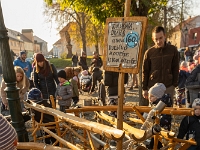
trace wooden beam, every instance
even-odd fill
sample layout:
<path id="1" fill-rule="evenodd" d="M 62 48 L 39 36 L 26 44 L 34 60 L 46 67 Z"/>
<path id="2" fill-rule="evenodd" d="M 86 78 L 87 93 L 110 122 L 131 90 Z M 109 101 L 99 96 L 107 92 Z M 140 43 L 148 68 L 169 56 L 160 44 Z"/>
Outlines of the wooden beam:
<path id="1" fill-rule="evenodd" d="M 24 102 L 25 106 L 26 106 L 33 109 L 38 111 L 44 113 L 51 115 L 55 117 L 58 117 L 58 119 L 68 122 L 83 129 L 91 131 L 97 133 L 110 139 L 113 139 L 117 141 L 123 139 L 124 135 L 125 135 L 124 131 L 118 129 L 105 125 L 95 122 L 90 121 L 85 119 L 70 115 L 62 112 L 58 110 L 54 110 L 54 109 L 42 106 L 35 103 L 32 103 L 30 104 L 26 102 Z"/>

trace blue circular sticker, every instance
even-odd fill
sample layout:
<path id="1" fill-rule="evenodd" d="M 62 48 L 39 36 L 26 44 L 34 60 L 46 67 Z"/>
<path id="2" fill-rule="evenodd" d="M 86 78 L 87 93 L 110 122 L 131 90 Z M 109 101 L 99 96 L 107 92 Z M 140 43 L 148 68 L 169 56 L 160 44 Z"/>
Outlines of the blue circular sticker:
<path id="1" fill-rule="evenodd" d="M 129 48 L 133 48 L 136 47 L 139 41 L 139 34 L 137 32 L 133 31 L 132 31 L 126 35 L 124 39 L 125 42 Z"/>

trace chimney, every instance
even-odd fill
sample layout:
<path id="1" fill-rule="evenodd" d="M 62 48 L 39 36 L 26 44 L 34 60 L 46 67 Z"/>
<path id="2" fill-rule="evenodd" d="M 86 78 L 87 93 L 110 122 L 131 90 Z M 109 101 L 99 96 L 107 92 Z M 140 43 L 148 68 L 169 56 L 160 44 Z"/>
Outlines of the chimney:
<path id="1" fill-rule="evenodd" d="M 33 30 L 31 29 L 22 29 L 22 34 L 27 38 L 33 43 L 34 43 Z"/>

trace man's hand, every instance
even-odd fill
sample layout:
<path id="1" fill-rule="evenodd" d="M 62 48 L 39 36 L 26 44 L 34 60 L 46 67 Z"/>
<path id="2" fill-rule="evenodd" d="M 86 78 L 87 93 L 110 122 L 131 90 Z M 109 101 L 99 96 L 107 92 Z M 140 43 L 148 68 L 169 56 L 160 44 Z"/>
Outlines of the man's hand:
<path id="1" fill-rule="evenodd" d="M 148 91 L 147 90 L 143 90 L 143 97 L 146 99 L 148 99 Z"/>
<path id="2" fill-rule="evenodd" d="M 56 99 L 58 100 L 62 100 L 62 97 L 61 96 L 57 96 Z"/>

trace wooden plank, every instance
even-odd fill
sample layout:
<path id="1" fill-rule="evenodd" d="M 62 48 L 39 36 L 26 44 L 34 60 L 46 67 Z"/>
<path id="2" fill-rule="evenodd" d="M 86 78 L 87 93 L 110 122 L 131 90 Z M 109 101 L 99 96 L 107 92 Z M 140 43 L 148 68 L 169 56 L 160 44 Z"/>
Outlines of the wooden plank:
<path id="1" fill-rule="evenodd" d="M 26 106 L 35 110 L 39 111 L 43 113 L 49 114 L 53 116 L 58 117 L 58 119 L 68 122 L 83 129 L 91 131 L 97 133 L 110 139 L 113 139 L 117 141 L 121 139 L 123 139 L 124 135 L 125 135 L 124 131 L 110 127 L 106 125 L 101 124 L 96 122 L 94 122 L 81 118 L 64 113 L 58 110 L 54 110 L 54 109 L 42 106 L 35 103 L 28 104 L 27 102 L 24 102 L 25 106 Z"/>
<path id="2" fill-rule="evenodd" d="M 83 112 L 98 111 L 117 111 L 118 107 L 119 106 L 85 106 L 85 107 L 74 109 L 66 109 L 67 113 L 79 112 L 79 113 Z M 192 108 L 179 108 L 165 107 L 165 109 L 160 113 L 162 114 L 177 115 L 181 115 L 192 116 L 194 113 L 194 109 Z M 139 112 L 143 113 L 144 112 L 148 113 L 152 108 L 147 106 L 123 106 L 123 111 L 128 112 L 133 112 L 136 110 L 133 108 L 136 108 Z"/>
<path id="3" fill-rule="evenodd" d="M 40 143 L 28 142 L 18 142 L 17 145 L 17 149 L 24 150 L 25 148 L 25 150 L 29 149 L 34 150 L 45 150 L 43 149 L 48 150 L 68 150 L 70 149 L 58 147 L 49 145 L 45 145 L 44 143 Z"/>

